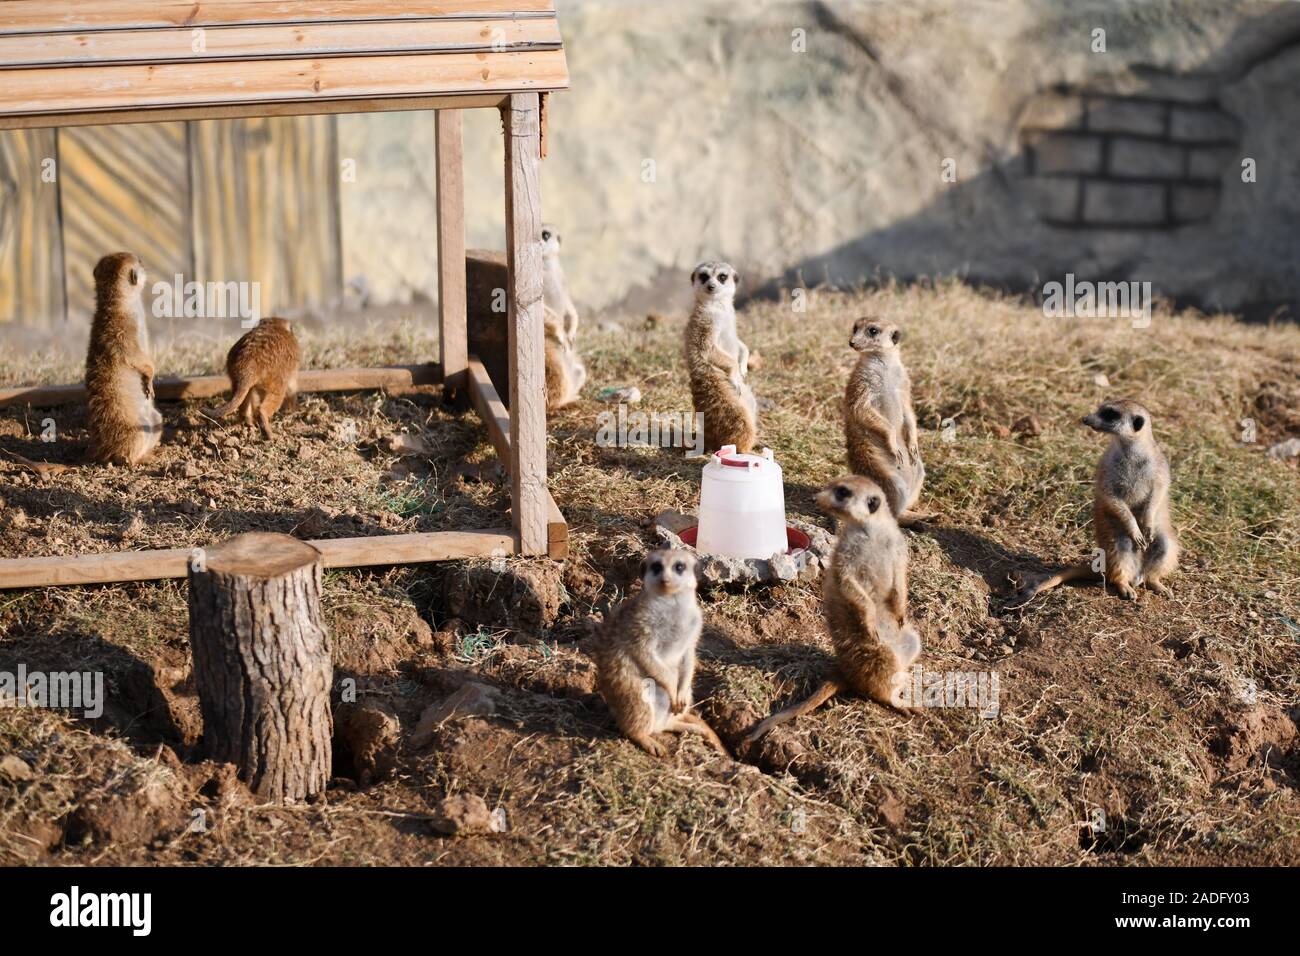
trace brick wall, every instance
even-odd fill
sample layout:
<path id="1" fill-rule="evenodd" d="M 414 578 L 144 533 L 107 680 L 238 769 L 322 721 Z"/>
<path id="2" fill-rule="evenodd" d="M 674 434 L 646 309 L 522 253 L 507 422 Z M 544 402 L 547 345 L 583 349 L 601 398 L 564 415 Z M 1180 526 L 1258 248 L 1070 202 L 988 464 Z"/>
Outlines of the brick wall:
<path id="1" fill-rule="evenodd" d="M 1081 92 L 1045 92 L 1030 103 L 1021 122 L 1020 141 L 1024 158 L 1028 198 L 1041 219 L 1054 225 L 1077 228 L 1169 229 L 1210 219 L 1217 210 L 1221 178 L 1238 160 L 1239 122 L 1211 100 L 1195 101 Z"/>

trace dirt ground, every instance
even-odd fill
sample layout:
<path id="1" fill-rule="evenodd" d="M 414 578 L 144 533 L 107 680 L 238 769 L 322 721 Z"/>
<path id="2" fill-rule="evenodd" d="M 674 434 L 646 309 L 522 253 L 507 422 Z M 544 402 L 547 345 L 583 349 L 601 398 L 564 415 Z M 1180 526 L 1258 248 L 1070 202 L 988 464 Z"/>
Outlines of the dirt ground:
<path id="1" fill-rule="evenodd" d="M 689 411 L 680 347 L 684 316 L 582 331 L 591 379 L 581 402 L 552 416 L 548 449 L 552 491 L 570 524 L 572 558 L 563 564 L 517 560 L 326 572 L 324 597 L 338 681 L 354 680 L 363 706 L 339 707 L 335 724 L 354 726 L 360 709 L 401 724 L 378 763 L 366 766 L 348 746 L 335 747 L 335 780 L 323 801 L 288 807 L 257 807 L 230 767 L 203 762 L 182 582 L 0 592 L 0 671 L 103 671 L 109 700 L 100 718 L 0 705 L 0 862 L 115 864 L 1300 864 L 1300 470 L 1264 450 L 1300 432 L 1300 330 L 1159 310 L 1147 330 L 1120 319 L 1047 319 L 1033 304 L 949 283 L 814 294 L 806 314 L 779 303 L 754 303 L 740 314 L 741 335 L 761 358 L 751 380 L 767 401 L 760 430 L 785 469 L 788 514 L 820 523 L 811 495 L 844 469 L 839 399 L 853 356 L 846 342 L 854 317 L 870 313 L 902 324 L 928 474 L 922 504 L 937 520 L 911 533 L 911 597 L 927 671 L 997 674 L 998 714 L 939 707 L 909 719 L 856 699 L 840 699 L 728 760 L 693 738 L 670 741 L 670 757 L 656 761 L 619 736 L 597 695 L 585 644 L 601 615 L 630 589 L 656 513 L 694 507 L 700 467 L 677 450 L 597 446 L 600 388 L 637 384 L 645 411 Z M 485 432 L 473 415 L 446 411 L 435 388 L 401 394 L 309 395 L 281 419 L 273 442 L 203 416 L 204 402 L 161 406 L 168 429 L 158 456 L 139 469 L 76 468 L 43 479 L 0 457 L 0 554 L 4 557 L 198 545 L 257 528 L 310 538 L 498 525 L 509 495 Z M 1091 474 L 1103 442 L 1078 422 L 1107 393 L 1141 397 L 1173 465 L 1173 517 L 1186 551 L 1169 600 L 1147 592 L 1134 604 L 1094 587 L 1063 587 L 1018 610 L 1008 605 L 1009 578 L 1089 554 Z M 809 690 L 831 666 L 816 581 L 707 592 L 696 692 L 701 711 L 733 749 L 752 723 Z M 437 353 L 426 321 L 310 335 L 304 345 L 311 367 L 408 362 Z M 0 409 L 0 449 L 44 461 L 79 462 L 86 441 L 82 409 Z M 0 383 L 79 379 L 77 355 L 0 357 Z M 446 797 L 477 795 L 495 815 L 494 831 L 446 834 Z M 220 369 L 221 346 L 165 347 L 156 360 L 162 374 Z M 401 432 L 422 439 L 428 451 L 403 457 L 387 449 Z M 422 713 L 451 698 L 461 711 L 420 728 Z"/>

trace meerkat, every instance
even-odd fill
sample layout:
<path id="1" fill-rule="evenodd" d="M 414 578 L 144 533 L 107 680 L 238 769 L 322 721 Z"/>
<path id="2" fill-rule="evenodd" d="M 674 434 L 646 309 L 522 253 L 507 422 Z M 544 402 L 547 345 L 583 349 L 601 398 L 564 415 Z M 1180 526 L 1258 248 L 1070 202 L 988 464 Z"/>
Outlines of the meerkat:
<path id="1" fill-rule="evenodd" d="M 696 266 L 691 275 L 695 296 L 695 305 L 687 324 L 685 336 L 685 352 L 695 413 L 704 415 L 704 442 L 706 451 L 713 451 L 725 445 L 735 445 L 738 452 L 748 452 L 753 448 L 757 435 L 757 401 L 747 382 L 749 350 L 737 335 L 734 298 L 739 276 L 728 263 L 707 261 Z"/>
<path id="2" fill-rule="evenodd" d="M 869 477 L 884 490 L 893 516 L 904 526 L 923 520 L 924 516 L 912 512 L 921 491 L 925 474 L 918 443 L 916 419 L 912 405 L 910 378 L 900 356 L 901 331 L 893 324 L 866 317 L 856 320 L 849 344 L 860 356 L 849 377 L 844 400 L 845 434 L 849 467 L 855 473 Z"/>
<path id="3" fill-rule="evenodd" d="M 1171 593 L 1162 581 L 1177 565 L 1180 547 L 1171 522 L 1169 507 L 1170 470 L 1166 457 L 1153 436 L 1150 412 L 1133 399 L 1105 400 L 1095 412 L 1084 417 L 1081 424 L 1112 437 L 1097 466 L 1094 483 L 1093 519 L 1095 539 L 1105 564 L 1097 570 L 1090 561 L 1076 564 L 1020 590 L 1020 604 L 1026 603 L 1037 594 L 1069 581 L 1102 575 L 1125 600 L 1137 599 L 1136 587 L 1144 586 L 1166 597 Z"/>
<path id="4" fill-rule="evenodd" d="M 548 307 L 544 307 L 544 361 L 547 410 L 554 411 L 577 400 L 587 377 L 585 366 L 574 349 L 566 344 L 566 335 L 563 328 L 563 318 Z"/>
<path id="5" fill-rule="evenodd" d="M 653 736 L 660 733 L 695 733 L 704 737 L 719 753 L 728 754 L 721 741 L 705 721 L 690 711 L 697 644 L 702 627 L 702 614 L 696 598 L 695 557 L 682 550 L 662 549 L 650 553 L 641 564 L 642 591 L 624 601 L 605 625 L 593 651 L 598 670 L 598 687 L 624 735 L 655 757 L 666 756 L 667 748 Z"/>
<path id="6" fill-rule="evenodd" d="M 273 435 L 270 419 L 287 400 L 291 406 L 296 402 L 301 349 L 288 321 L 281 318 L 266 318 L 239 339 L 228 352 L 226 366 L 232 389 L 232 399 L 211 413 L 213 417 L 225 417 L 238 409 L 248 427 L 252 427 L 255 420 L 264 437 L 270 439 Z"/>
<path id="7" fill-rule="evenodd" d="M 579 318 L 577 310 L 568 292 L 567 280 L 560 261 L 561 236 L 553 226 L 544 224 L 540 233 L 542 245 L 543 275 L 543 299 L 545 307 L 558 315 L 562 344 L 569 350 L 575 349 Z"/>
<path id="8" fill-rule="evenodd" d="M 886 493 L 870 478 L 853 474 L 834 481 L 815 496 L 818 507 L 836 518 L 839 528 L 835 549 L 823 580 L 824 611 L 839 673 L 824 682 L 809 698 L 763 720 L 744 740 L 748 745 L 775 727 L 812 711 L 838 693 L 848 690 L 904 713 L 912 712 L 902 697 L 908 682 L 907 672 L 922 650 L 919 634 L 909 622 L 907 591 L 908 551 L 906 541 L 888 505 Z"/>
<path id="9" fill-rule="evenodd" d="M 91 460 L 103 464 L 112 463 L 133 466 L 145 460 L 154 450 L 162 437 L 162 417 L 153 404 L 155 366 L 151 359 L 143 303 L 143 294 L 146 272 L 137 256 L 123 252 L 103 257 L 93 270 L 96 287 L 96 307 L 88 345 L 85 382 L 88 398 L 88 419 Z"/>

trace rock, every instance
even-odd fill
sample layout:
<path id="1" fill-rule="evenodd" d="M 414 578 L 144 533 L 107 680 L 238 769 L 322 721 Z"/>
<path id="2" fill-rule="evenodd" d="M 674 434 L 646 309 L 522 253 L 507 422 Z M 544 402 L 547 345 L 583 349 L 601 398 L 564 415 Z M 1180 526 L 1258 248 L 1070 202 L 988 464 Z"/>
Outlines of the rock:
<path id="1" fill-rule="evenodd" d="M 202 471 L 194 462 L 186 462 L 183 467 L 181 473 L 183 478 L 192 479 L 202 476 Z"/>
<path id="2" fill-rule="evenodd" d="M 698 523 L 698 517 L 674 511 L 664 511 L 654 517 L 652 524 L 661 527 L 677 535 L 690 528 L 695 527 Z"/>
<path id="3" fill-rule="evenodd" d="M 1298 733 L 1295 719 L 1284 709 L 1260 704 L 1229 717 L 1213 744 L 1213 750 L 1224 758 L 1228 773 L 1236 773 L 1258 763 L 1275 767 L 1283 765 L 1288 752 L 1296 750 Z"/>
<path id="4" fill-rule="evenodd" d="M 495 832 L 493 815 L 482 797 L 471 794 L 459 794 L 442 799 L 434 809 L 431 825 L 435 831 L 447 835 L 455 835 L 463 833 L 484 833 Z"/>
<path id="5" fill-rule="evenodd" d="M 7 755 L 0 759 L 0 776 L 14 782 L 20 782 L 32 779 L 33 772 L 30 766 L 22 759 L 13 755 Z"/>
<path id="6" fill-rule="evenodd" d="M 1288 460 L 1292 458 L 1300 457 L 1300 438 L 1292 438 L 1285 441 L 1277 443 L 1270 447 L 1267 452 L 1268 457 L 1278 460 Z"/>
<path id="7" fill-rule="evenodd" d="M 403 456 L 414 455 L 431 455 L 433 450 L 422 436 L 401 433 L 388 436 L 384 441 L 383 445 L 386 451 Z"/>
<path id="8" fill-rule="evenodd" d="M 884 823 L 893 830 L 900 830 L 906 822 L 906 809 L 902 802 L 887 788 L 881 788 L 881 795 L 876 805 L 876 809 Z"/>
<path id="9" fill-rule="evenodd" d="M 996 424 L 991 427 L 991 430 L 996 437 L 1005 440 L 1010 438 L 1012 433 L 1010 428 L 1004 425 Z"/>
<path id="10" fill-rule="evenodd" d="M 627 386 L 625 387 L 608 387 L 598 392 L 598 399 L 603 402 L 613 404 L 638 404 L 642 398 L 642 394 L 639 388 L 635 386 Z"/>
<path id="11" fill-rule="evenodd" d="M 1109 378 L 1105 373 L 1097 373 L 1093 378 L 1093 383 L 1097 386 L 1104 389 L 1109 389 L 1111 385 Z"/>
<path id="12" fill-rule="evenodd" d="M 397 763 L 401 726 L 397 715 L 389 705 L 378 700 L 367 699 L 353 704 L 343 704 L 335 712 L 335 723 L 336 765 L 350 766 L 354 778 L 364 787 L 390 776 Z"/>
<path id="13" fill-rule="evenodd" d="M 549 561 L 496 561 L 488 563 L 463 565 L 447 571 L 443 581 L 447 612 L 475 627 L 481 625 L 530 632 L 551 627 L 556 621 L 567 596 L 562 580 L 563 572 L 557 563 Z"/>
<path id="14" fill-rule="evenodd" d="M 425 708 L 411 737 L 411 745 L 416 748 L 426 747 L 432 740 L 434 733 L 443 722 L 453 718 L 490 716 L 496 712 L 495 691 L 486 685 L 471 680 L 441 702 Z"/>
<path id="15" fill-rule="evenodd" d="M 1029 437 L 1035 437 L 1040 435 L 1042 430 L 1039 421 L 1033 416 L 1025 416 L 1012 423 L 1011 430 L 1013 433 L 1025 435 Z"/>

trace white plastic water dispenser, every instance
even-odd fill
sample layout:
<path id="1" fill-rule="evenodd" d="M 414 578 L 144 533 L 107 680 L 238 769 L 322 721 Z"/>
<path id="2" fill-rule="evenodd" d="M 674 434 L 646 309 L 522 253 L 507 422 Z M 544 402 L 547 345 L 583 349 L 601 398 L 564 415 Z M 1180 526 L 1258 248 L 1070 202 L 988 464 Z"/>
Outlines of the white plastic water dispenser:
<path id="1" fill-rule="evenodd" d="M 695 545 L 699 552 L 743 559 L 765 559 L 788 550 L 782 472 L 770 449 L 763 449 L 761 454 L 737 454 L 734 445 L 727 445 L 713 454 L 703 468 L 698 527 Z"/>

